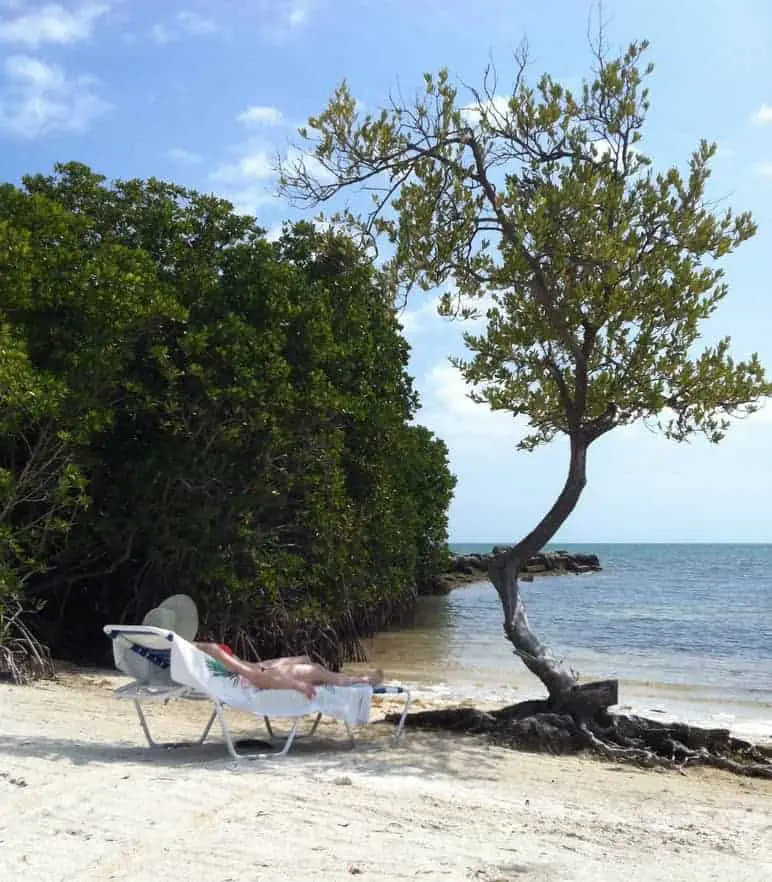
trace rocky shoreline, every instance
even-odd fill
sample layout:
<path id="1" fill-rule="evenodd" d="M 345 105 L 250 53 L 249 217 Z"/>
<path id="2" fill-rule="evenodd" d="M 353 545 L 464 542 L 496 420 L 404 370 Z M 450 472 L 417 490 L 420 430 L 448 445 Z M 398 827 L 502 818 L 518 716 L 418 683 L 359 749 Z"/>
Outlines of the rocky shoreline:
<path id="1" fill-rule="evenodd" d="M 490 553 L 456 554 L 451 552 L 449 558 L 449 568 L 434 578 L 427 593 L 437 595 L 447 594 L 455 588 L 474 583 L 487 580 L 489 563 L 494 556 L 506 549 L 506 546 L 495 546 Z M 521 571 L 520 578 L 524 581 L 532 581 L 535 576 L 548 576 L 589 573 L 602 570 L 598 556 L 593 554 L 572 553 L 562 550 L 537 553 L 531 557 Z"/>

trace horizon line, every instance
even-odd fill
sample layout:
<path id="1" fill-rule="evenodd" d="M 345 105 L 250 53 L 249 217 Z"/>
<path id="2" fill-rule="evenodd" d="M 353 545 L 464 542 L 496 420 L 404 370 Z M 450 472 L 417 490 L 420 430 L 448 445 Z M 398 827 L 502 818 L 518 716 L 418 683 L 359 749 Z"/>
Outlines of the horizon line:
<path id="1" fill-rule="evenodd" d="M 573 540 L 549 541 L 545 547 L 559 545 L 762 545 L 772 545 L 772 540 L 697 540 Z M 455 544 L 478 545 L 513 545 L 517 542 L 512 540 L 486 540 L 448 539 L 447 543 L 451 545 Z"/>

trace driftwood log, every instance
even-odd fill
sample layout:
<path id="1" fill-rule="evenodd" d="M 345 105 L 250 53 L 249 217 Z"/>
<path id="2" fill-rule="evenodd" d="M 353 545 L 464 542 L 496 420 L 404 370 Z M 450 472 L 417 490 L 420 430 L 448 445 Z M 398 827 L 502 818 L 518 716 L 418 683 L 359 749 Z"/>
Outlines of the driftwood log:
<path id="1" fill-rule="evenodd" d="M 632 763 L 645 767 L 663 767 L 681 771 L 692 766 L 709 766 L 746 776 L 772 779 L 772 747 L 766 747 L 735 738 L 725 729 L 707 729 L 680 723 L 665 723 L 638 716 L 626 716 L 608 712 L 608 708 L 617 702 L 617 684 L 614 680 L 581 685 L 558 707 L 546 700 L 528 701 L 490 711 L 482 711 L 468 707 L 446 708 L 409 714 L 405 723 L 408 728 L 487 736 L 495 744 L 517 749 L 556 754 L 589 753 L 608 760 Z M 392 714 L 385 719 L 394 723 L 398 715 Z"/>

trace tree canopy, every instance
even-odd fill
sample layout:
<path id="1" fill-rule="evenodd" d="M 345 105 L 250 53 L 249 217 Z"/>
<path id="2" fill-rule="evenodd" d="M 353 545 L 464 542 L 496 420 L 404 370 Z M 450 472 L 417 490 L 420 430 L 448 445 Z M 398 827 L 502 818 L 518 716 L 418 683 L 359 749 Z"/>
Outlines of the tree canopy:
<path id="1" fill-rule="evenodd" d="M 464 335 L 470 357 L 454 360 L 480 402 L 527 419 L 530 429 L 519 445 L 529 450 L 562 434 L 570 441 L 570 464 L 564 489 L 541 521 L 500 558 L 490 573 L 503 602 L 506 632 L 525 661 L 554 692 L 567 689 L 575 680 L 544 661 L 545 650 L 530 631 L 516 582 L 519 565 L 551 539 L 576 506 L 586 482 L 586 458 L 589 445 L 612 429 L 645 419 L 678 442 L 702 432 L 712 443 L 722 439 L 733 417 L 752 413 L 772 390 L 756 354 L 738 361 L 731 356 L 729 337 L 703 344 L 704 323 L 728 294 L 722 260 L 756 232 L 751 216 L 712 204 L 706 192 L 715 145 L 701 140 L 683 172 L 675 166 L 658 171 L 645 151 L 644 127 L 649 109 L 647 43 L 637 41 L 617 57 L 610 57 L 600 38 L 595 50 L 592 76 L 573 92 L 547 73 L 531 84 L 526 52 L 517 53 L 513 86 L 502 93 L 495 70 L 488 70 L 479 88 L 456 85 L 447 70 L 425 75 L 424 91 L 412 100 L 393 96 L 380 112 L 363 114 L 345 82 L 336 89 L 326 109 L 299 131 L 307 148 L 281 168 L 281 191 L 303 205 L 319 205 L 355 189 L 370 201 L 360 210 L 347 204 L 333 219 L 374 243 L 385 243 L 385 269 L 393 292 L 444 287 L 443 313 L 468 312 L 481 303 L 488 321 L 482 333 Z"/>
<path id="2" fill-rule="evenodd" d="M 157 180 L 108 183 L 85 166 L 73 163 L 0 189 L 0 290 L 0 534 L 3 540 L 0 599 L 42 608 L 33 624 L 56 653 L 79 659 L 103 654 L 102 623 L 139 617 L 163 595 L 182 590 L 197 598 L 211 633 L 265 654 L 314 651 L 333 664 L 357 650 L 358 638 L 413 601 L 418 585 L 437 571 L 445 552 L 447 509 L 454 484 L 444 444 L 412 421 L 419 403 L 406 367 L 409 351 L 379 273 L 347 237 L 303 224 L 287 226 L 279 242 L 269 243 L 253 219 L 237 216 L 227 202 Z"/>

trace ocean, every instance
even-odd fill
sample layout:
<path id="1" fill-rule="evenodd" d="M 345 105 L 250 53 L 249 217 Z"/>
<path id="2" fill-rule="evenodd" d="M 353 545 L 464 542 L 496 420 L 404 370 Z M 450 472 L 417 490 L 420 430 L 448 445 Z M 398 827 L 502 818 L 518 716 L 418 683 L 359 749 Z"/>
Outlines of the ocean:
<path id="1" fill-rule="evenodd" d="M 553 545 L 552 547 L 598 554 L 604 571 L 578 576 L 542 577 L 520 586 L 532 628 L 556 655 L 577 671 L 583 681 L 613 677 L 620 679 L 620 704 L 633 710 L 731 726 L 741 734 L 772 737 L 772 545 L 620 544 Z M 458 588 L 446 596 L 423 598 L 410 625 L 378 635 L 368 645 L 370 660 L 432 693 L 461 700 L 512 701 L 542 694 L 541 687 L 513 654 L 502 633 L 500 602 L 489 582 Z M 494 543 L 450 545 L 458 553 L 489 552 Z"/>

